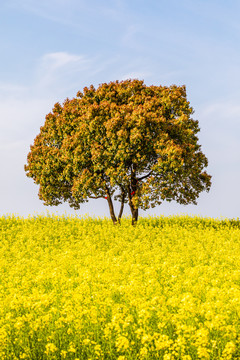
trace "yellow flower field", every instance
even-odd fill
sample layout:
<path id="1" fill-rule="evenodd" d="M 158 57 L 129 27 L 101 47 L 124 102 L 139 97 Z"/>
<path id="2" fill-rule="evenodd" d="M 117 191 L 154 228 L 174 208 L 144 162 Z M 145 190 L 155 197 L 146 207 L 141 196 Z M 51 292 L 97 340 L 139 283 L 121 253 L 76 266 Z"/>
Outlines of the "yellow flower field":
<path id="1" fill-rule="evenodd" d="M 240 358 L 240 222 L 236 220 L 220 220 L 185 217 L 158 217 L 140 218 L 136 227 L 131 226 L 130 219 L 124 218 L 121 226 L 114 226 L 109 219 L 99 219 L 52 216 L 38 216 L 25 219 L 14 216 L 0 217 L 0 359 L 24 359 L 29 360 L 54 359 L 85 360 L 102 359 L 116 360 L 159 359 L 167 360 L 216 359 L 227 360 Z"/>

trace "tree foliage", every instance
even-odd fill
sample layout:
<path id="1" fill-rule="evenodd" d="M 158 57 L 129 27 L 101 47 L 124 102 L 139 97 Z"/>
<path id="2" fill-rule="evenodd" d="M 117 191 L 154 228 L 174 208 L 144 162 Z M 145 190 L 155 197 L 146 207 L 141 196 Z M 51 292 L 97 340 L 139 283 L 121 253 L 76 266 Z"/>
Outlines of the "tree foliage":
<path id="1" fill-rule="evenodd" d="M 204 169 L 208 164 L 207 158 L 202 152 L 198 141 L 199 123 L 191 117 L 193 110 L 188 101 L 185 86 L 147 86 L 141 80 L 127 80 L 101 84 L 96 90 L 92 85 L 84 88 L 83 92 L 78 92 L 76 98 L 66 99 L 63 105 L 56 103 L 51 113 L 46 116 L 46 120 L 30 149 L 25 167 L 27 176 L 33 178 L 34 182 L 39 185 L 39 198 L 47 205 L 57 205 L 66 200 L 72 208 L 77 209 L 90 198 L 105 198 L 108 203 L 112 220 L 115 224 L 121 218 L 124 204 L 129 203 L 134 224 L 138 218 L 138 209 L 147 209 L 160 204 L 164 200 L 174 200 L 181 204 L 195 204 L 200 192 L 210 190 L 211 178 Z M 117 220 L 114 210 L 113 199 L 121 202 L 120 212 Z"/>

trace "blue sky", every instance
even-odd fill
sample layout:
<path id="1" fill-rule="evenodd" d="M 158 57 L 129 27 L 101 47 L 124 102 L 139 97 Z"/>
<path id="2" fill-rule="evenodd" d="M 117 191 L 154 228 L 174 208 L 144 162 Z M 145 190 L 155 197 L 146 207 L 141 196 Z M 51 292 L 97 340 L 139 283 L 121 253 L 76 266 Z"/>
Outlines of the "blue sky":
<path id="1" fill-rule="evenodd" d="M 135 0 L 2 0 L 0 4 L 0 39 L 1 43 L 0 92 L 0 154 L 1 168 L 0 187 L 1 191 L 0 214 L 16 214 L 23 216 L 46 212 L 99 216 L 109 216 L 107 204 L 105 200 L 91 200 L 75 212 L 67 204 L 56 207 L 45 207 L 38 198 L 38 186 L 33 183 L 32 179 L 27 178 L 23 169 L 29 149 L 45 120 L 45 115 L 50 112 L 55 102 L 74 97 L 78 91 L 91 84 L 97 87 L 100 83 L 129 78 L 143 79 L 147 85 L 186 85 L 188 98 L 195 111 L 194 118 L 199 120 L 200 125 L 199 142 L 209 161 L 208 171 L 212 176 L 212 187 L 209 193 L 200 194 L 197 205 L 179 205 L 173 202 L 165 203 L 146 212 L 140 211 L 140 216 L 180 214 L 235 218 L 239 217 L 240 184 L 240 65 L 240 2 L 236 0 L 151 0 L 147 1 Z M 124 214 L 129 215 L 128 205 Z"/>

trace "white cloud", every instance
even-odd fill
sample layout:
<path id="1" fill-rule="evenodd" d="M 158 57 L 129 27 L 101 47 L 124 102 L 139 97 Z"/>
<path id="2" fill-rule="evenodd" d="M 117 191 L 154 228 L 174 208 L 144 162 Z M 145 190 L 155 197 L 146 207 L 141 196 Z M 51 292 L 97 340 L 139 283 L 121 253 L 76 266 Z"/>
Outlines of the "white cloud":
<path id="1" fill-rule="evenodd" d="M 41 59 L 41 67 L 49 72 L 51 72 L 63 67 L 68 66 L 74 65 L 73 64 L 78 66 L 83 64 L 87 62 L 86 61 L 84 57 L 82 56 L 66 53 L 68 52 L 56 52 L 52 53 L 49 53 L 44 55 Z"/>
<path id="2" fill-rule="evenodd" d="M 240 105 L 231 101 L 224 101 L 220 102 L 215 102 L 206 106 L 202 111 L 202 115 L 209 116 L 217 114 L 220 118 L 224 118 L 225 119 L 230 117 L 232 119 L 236 119 L 236 117 L 237 117 L 239 121 L 240 113 Z"/>
<path id="3" fill-rule="evenodd" d="M 73 54 L 66 52 L 56 52 L 50 53 L 44 55 L 39 59 L 38 66 L 36 70 L 37 77 L 35 86 L 39 93 L 53 93 L 58 96 L 65 95 L 66 92 L 71 92 L 71 88 L 72 89 L 79 86 L 79 82 L 93 69 L 94 65 L 94 59 L 89 59 L 83 55 L 79 55 Z"/>
<path id="4" fill-rule="evenodd" d="M 20 8 L 27 12 L 31 13 L 35 15 L 52 21 L 70 25 L 71 23 L 68 19 L 68 14 L 74 12 L 74 5 L 75 1 L 67 0 L 43 0 L 39 1 L 31 0 L 8 0 L 8 7 Z M 78 5 L 80 5 L 82 1 L 78 1 Z"/>
<path id="5" fill-rule="evenodd" d="M 39 61 L 31 77 L 31 83 L 27 86 L 20 84 L 5 83 L 3 82 L 0 83 L 0 140 L 1 144 L 24 139 L 29 139 L 44 122 L 45 116 L 52 108 L 55 102 L 59 100 L 64 92 L 64 99 L 68 89 L 74 86 L 75 77 L 85 71 L 91 62 L 87 60 L 81 55 L 72 54 L 65 52 L 56 52 L 43 55 Z"/>
<path id="6" fill-rule="evenodd" d="M 23 10 L 28 13 L 31 13 L 39 17 L 47 19 L 47 20 L 78 29 L 84 29 L 84 33 L 87 33 L 95 37 L 97 32 L 90 26 L 84 26 L 87 24 L 89 25 L 89 21 L 93 24 L 95 23 L 90 21 L 94 18 L 99 18 L 107 20 L 112 19 L 116 22 L 121 23 L 125 21 L 124 6 L 124 1 L 120 0 L 103 1 L 99 2 L 98 0 L 43 0 L 39 1 L 33 0 L 8 0 L 7 6 Z"/>

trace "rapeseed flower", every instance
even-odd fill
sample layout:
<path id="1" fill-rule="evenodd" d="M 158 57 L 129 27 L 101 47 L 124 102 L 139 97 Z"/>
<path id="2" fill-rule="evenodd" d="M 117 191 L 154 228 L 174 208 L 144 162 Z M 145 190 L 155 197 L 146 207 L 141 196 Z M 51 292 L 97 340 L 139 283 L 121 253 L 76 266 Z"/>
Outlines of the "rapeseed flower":
<path id="1" fill-rule="evenodd" d="M 121 227 L 115 226 L 107 219 L 99 219 L 51 216 L 47 217 L 40 216 L 24 219 L 12 216 L 0 218 L 0 358 L 4 360 L 41 358 L 74 360 L 79 359 L 98 359 L 110 358 L 114 360 L 144 359 L 149 360 L 227 360 L 240 358 L 240 342 L 238 336 L 240 329 L 240 230 L 239 221 L 233 221 L 183 217 L 166 217 L 139 219 L 138 225 L 133 228 L 129 219 L 123 219 Z"/>

